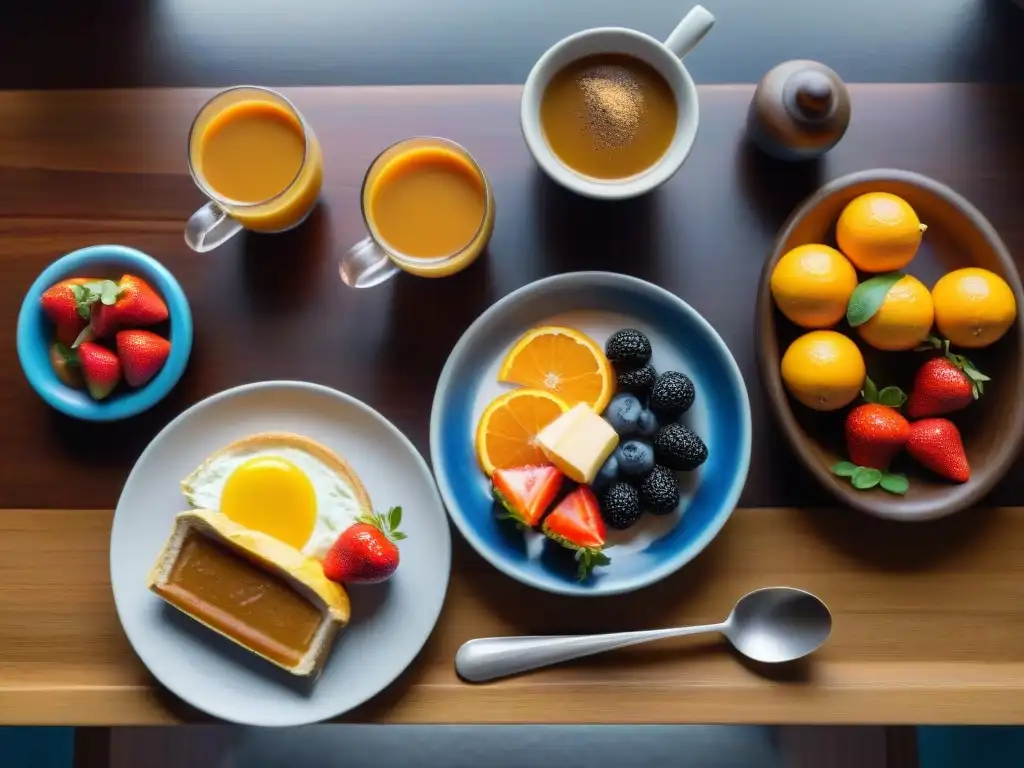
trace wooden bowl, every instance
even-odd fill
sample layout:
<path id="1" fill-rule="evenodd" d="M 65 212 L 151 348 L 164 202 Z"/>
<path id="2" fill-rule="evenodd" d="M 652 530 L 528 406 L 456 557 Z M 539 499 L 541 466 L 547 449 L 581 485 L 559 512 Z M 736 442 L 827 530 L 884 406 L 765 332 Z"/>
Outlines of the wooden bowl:
<path id="1" fill-rule="evenodd" d="M 989 222 L 968 201 L 944 185 L 922 175 L 902 170 L 880 169 L 854 173 L 829 182 L 798 207 L 781 230 L 761 274 L 756 313 L 757 348 L 761 374 L 772 408 L 797 456 L 818 481 L 844 504 L 880 517 L 905 520 L 923 520 L 941 517 L 977 503 L 1009 469 L 1018 452 L 1024 431 L 1024 337 L 1020 324 L 1024 301 L 1020 277 L 1007 249 Z M 789 397 L 780 376 L 781 356 L 794 339 L 806 332 L 789 321 L 775 307 L 770 288 L 770 276 L 780 257 L 798 245 L 819 242 L 836 247 L 834 228 L 841 211 L 855 196 L 874 191 L 892 192 L 906 199 L 928 228 L 917 256 L 906 269 L 931 288 L 943 273 L 966 266 L 979 266 L 1003 276 L 1015 294 L 1018 311 L 1017 321 L 1000 340 L 986 349 L 962 350 L 990 379 L 980 400 L 950 417 L 960 429 L 972 473 L 968 483 L 956 484 L 940 478 L 917 466 L 904 452 L 894 463 L 892 470 L 907 473 L 911 485 L 905 496 L 894 496 L 879 488 L 861 492 L 829 471 L 834 462 L 846 459 L 843 422 L 848 409 L 827 413 L 815 412 Z M 880 386 L 897 385 L 909 392 L 915 370 L 927 358 L 919 352 L 880 352 L 867 346 L 843 321 L 836 329 L 857 341 L 865 357 L 869 376 Z"/>

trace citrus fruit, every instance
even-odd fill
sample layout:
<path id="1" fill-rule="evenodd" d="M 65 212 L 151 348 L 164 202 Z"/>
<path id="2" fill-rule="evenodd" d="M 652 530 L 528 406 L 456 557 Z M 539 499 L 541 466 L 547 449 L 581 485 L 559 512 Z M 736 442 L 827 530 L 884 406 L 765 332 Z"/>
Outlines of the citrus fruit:
<path id="1" fill-rule="evenodd" d="M 867 272 L 887 272 L 902 269 L 914 258 L 926 227 L 921 223 L 912 207 L 903 199 L 893 194 L 881 192 L 865 193 L 851 201 L 840 214 L 836 229 L 836 237 L 839 248 L 858 269 Z"/>
<path id="2" fill-rule="evenodd" d="M 1002 337 L 1016 318 L 1016 301 L 1012 290 L 1002 278 L 987 270 L 979 268 L 965 268 L 948 273 L 937 282 L 932 291 L 935 313 L 935 319 L 939 332 L 955 345 L 968 348 L 978 348 L 987 346 Z"/>
<path id="3" fill-rule="evenodd" d="M 477 457 L 481 467 L 488 476 L 497 468 L 511 468 L 549 463 L 541 449 L 535 443 L 535 437 L 544 427 L 569 410 L 569 405 L 560 397 L 548 391 L 530 388 L 515 389 L 498 397 L 487 406 L 478 423 L 475 441 Z"/>
<path id="4" fill-rule="evenodd" d="M 928 337 L 934 320 L 934 309 L 931 295 L 926 287 L 914 276 L 905 275 L 889 288 L 879 309 L 870 319 L 857 327 L 858 333 L 865 342 L 879 350 L 896 351 L 913 349 Z"/>
<path id="5" fill-rule="evenodd" d="M 517 341 L 501 363 L 498 381 L 547 390 L 557 395 L 571 406 L 584 402 L 599 413 L 603 411 L 614 393 L 615 377 L 610 364 L 600 346 L 588 336 L 572 328 L 553 326 L 544 326 L 530 330 Z"/>
<path id="6" fill-rule="evenodd" d="M 770 284 L 773 297 L 781 312 L 790 320 L 803 328 L 815 329 L 833 327 L 844 316 L 850 296 L 857 285 L 857 277 L 854 267 L 840 252 L 826 245 L 818 244 L 809 244 L 796 247 L 782 256 L 772 272 Z"/>
<path id="7" fill-rule="evenodd" d="M 861 352 L 852 340 L 838 332 L 826 330 L 816 330 L 805 334 L 794 341 L 784 353 L 781 363 L 781 373 L 783 381 L 791 395 L 806 406 L 819 411 L 832 411 L 843 407 L 853 401 L 861 390 L 866 374 L 865 364 Z"/>

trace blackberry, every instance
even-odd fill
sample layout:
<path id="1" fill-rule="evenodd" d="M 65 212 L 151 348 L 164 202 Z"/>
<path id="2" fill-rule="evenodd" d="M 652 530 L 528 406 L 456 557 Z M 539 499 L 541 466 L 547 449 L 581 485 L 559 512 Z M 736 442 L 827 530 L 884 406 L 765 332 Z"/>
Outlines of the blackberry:
<path id="1" fill-rule="evenodd" d="M 694 385 L 688 376 L 679 372 L 669 371 L 660 375 L 653 385 L 649 399 L 649 407 L 659 415 L 667 419 L 675 419 L 687 411 L 693 404 L 695 397 Z"/>
<path id="2" fill-rule="evenodd" d="M 640 496 L 643 507 L 653 514 L 658 515 L 667 514 L 673 511 L 679 504 L 680 494 L 678 482 L 673 471 L 664 466 L 656 465 L 642 482 L 640 488 Z"/>
<path id="3" fill-rule="evenodd" d="M 617 382 L 619 390 L 632 393 L 640 397 L 644 397 L 649 393 L 657 378 L 657 373 L 650 363 L 634 370 L 626 370 L 617 374 Z"/>
<path id="4" fill-rule="evenodd" d="M 628 529 L 638 521 L 642 513 L 638 490 L 628 482 L 616 482 L 606 489 L 600 499 L 600 507 L 602 516 L 608 525 L 615 529 L 622 530 Z"/>
<path id="5" fill-rule="evenodd" d="M 676 470 L 691 471 L 702 465 L 708 459 L 708 449 L 699 436 L 685 425 L 672 423 L 663 427 L 655 438 L 654 445 L 657 462 L 670 469 Z"/>
<path id="6" fill-rule="evenodd" d="M 606 341 L 605 352 L 609 361 L 626 369 L 638 368 L 647 364 L 652 356 L 652 350 L 650 342 L 644 334 L 635 329 L 628 328 L 616 332 Z"/>

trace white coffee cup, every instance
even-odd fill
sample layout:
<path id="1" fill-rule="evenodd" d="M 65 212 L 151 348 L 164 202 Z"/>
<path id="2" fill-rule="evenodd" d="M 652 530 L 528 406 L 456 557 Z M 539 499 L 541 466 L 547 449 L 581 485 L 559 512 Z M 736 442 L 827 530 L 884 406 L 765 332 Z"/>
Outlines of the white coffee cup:
<path id="1" fill-rule="evenodd" d="M 526 82 L 521 103 L 521 125 L 526 143 L 537 164 L 551 179 L 570 190 L 588 197 L 602 199 L 624 199 L 638 196 L 650 191 L 666 181 L 681 167 L 690 152 L 696 137 L 699 121 L 698 94 L 693 80 L 681 59 L 695 47 L 713 26 L 715 17 L 702 6 L 696 5 L 682 20 L 664 43 L 636 30 L 610 27 L 585 30 L 566 37 L 546 51 L 531 70 Z M 610 180 L 594 178 L 573 170 L 561 162 L 548 146 L 540 121 L 541 100 L 551 78 L 568 64 L 587 55 L 615 53 L 631 56 L 646 62 L 662 75 L 671 87 L 678 111 L 675 136 L 665 154 L 651 167 L 630 177 Z"/>

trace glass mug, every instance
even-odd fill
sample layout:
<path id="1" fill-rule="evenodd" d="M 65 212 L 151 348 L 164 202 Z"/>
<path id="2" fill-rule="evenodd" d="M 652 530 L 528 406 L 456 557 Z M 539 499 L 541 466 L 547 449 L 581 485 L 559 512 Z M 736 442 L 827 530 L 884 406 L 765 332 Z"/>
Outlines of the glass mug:
<path id="1" fill-rule="evenodd" d="M 196 252 L 206 252 L 220 245 L 243 229 L 267 233 L 285 231 L 301 224 L 317 204 L 323 177 L 323 159 L 321 147 L 311 127 L 290 101 L 274 91 L 256 86 L 237 86 L 218 93 L 203 106 L 193 121 L 188 140 L 188 159 L 190 172 L 195 183 L 210 201 L 193 214 L 186 225 L 185 241 Z"/>
<path id="2" fill-rule="evenodd" d="M 367 170 L 361 189 L 361 209 L 368 236 L 342 256 L 340 271 L 343 282 L 352 287 L 365 288 L 380 284 L 401 271 L 423 277 L 435 278 L 451 275 L 469 267 L 485 249 L 493 232 L 495 209 L 493 192 L 484 172 L 467 150 L 455 142 L 435 137 L 414 137 L 394 143 L 378 155 Z"/>

